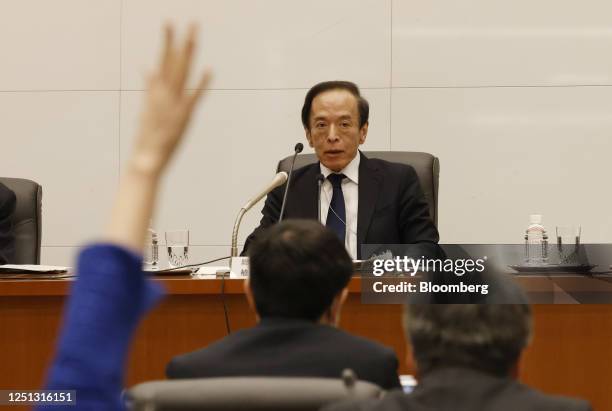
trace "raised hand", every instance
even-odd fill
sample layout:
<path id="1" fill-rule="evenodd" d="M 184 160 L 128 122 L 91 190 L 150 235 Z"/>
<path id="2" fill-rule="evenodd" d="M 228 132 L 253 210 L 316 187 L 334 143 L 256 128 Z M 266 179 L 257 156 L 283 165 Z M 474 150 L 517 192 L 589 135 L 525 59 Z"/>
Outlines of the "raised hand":
<path id="1" fill-rule="evenodd" d="M 184 45 L 174 46 L 174 33 L 171 26 L 166 26 L 165 31 L 165 42 L 159 66 L 148 78 L 146 98 L 139 131 L 130 157 L 122 175 L 121 182 L 106 234 L 106 241 L 125 246 L 137 251 L 142 250 L 146 229 L 153 212 L 160 178 L 170 158 L 180 142 L 195 107 L 211 77 L 210 71 L 206 70 L 202 75 L 195 91 L 188 91 L 184 89 L 188 78 L 195 46 L 196 31 L 194 25 L 189 29 Z"/>
<path id="2" fill-rule="evenodd" d="M 184 90 L 188 79 L 194 51 L 196 44 L 196 28 L 192 25 L 189 29 L 186 39 L 182 45 L 174 45 L 174 29 L 170 26 L 165 26 L 165 35 L 164 46 L 158 68 L 148 76 L 145 104 L 141 119 L 140 129 L 129 164 L 138 171 L 160 173 L 163 169 L 179 143 L 189 122 L 193 110 L 210 80 L 211 74 L 210 70 L 205 70 L 200 79 L 195 91 Z"/>

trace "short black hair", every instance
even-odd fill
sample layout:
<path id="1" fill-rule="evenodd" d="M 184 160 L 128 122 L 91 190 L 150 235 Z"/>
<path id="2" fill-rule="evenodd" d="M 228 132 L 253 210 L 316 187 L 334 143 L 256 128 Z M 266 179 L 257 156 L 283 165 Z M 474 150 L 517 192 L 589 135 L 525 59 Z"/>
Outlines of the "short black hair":
<path id="1" fill-rule="evenodd" d="M 408 304 L 405 309 L 404 322 L 405 331 L 412 345 L 413 355 L 420 373 L 425 374 L 434 369 L 445 367 L 462 367 L 478 370 L 499 376 L 507 376 L 518 360 L 522 351 L 528 344 L 531 334 L 531 312 L 528 304 L 467 304 L 445 305 L 441 304 L 415 305 Z"/>
<path id="2" fill-rule="evenodd" d="M 352 261 L 344 246 L 335 234 L 314 220 L 306 220 L 288 219 L 267 229 L 264 233 L 256 238 L 248 253 L 250 258 L 250 286 L 253 293 L 256 309 L 260 317 L 273 317 L 294 318 L 314 321 L 318 321 L 332 303 L 334 298 L 348 283 L 352 274 Z"/>
<path id="3" fill-rule="evenodd" d="M 306 130 L 310 130 L 309 120 L 313 101 L 316 96 L 322 93 L 330 90 L 339 89 L 348 91 L 356 98 L 359 115 L 359 128 L 363 127 L 368 122 L 369 116 L 369 104 L 367 100 L 361 96 L 359 88 L 355 83 L 347 81 L 325 81 L 317 84 L 310 89 L 306 95 L 301 113 L 301 117 L 303 125 Z"/>

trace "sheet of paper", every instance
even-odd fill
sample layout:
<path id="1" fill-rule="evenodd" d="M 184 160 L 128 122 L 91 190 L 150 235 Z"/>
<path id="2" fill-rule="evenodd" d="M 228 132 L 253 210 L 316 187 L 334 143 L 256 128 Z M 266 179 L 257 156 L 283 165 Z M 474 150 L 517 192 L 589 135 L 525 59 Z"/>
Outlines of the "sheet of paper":
<path id="1" fill-rule="evenodd" d="M 217 272 L 221 271 L 225 271 L 229 272 L 230 269 L 229 266 L 204 266 L 200 267 L 196 273 L 196 274 L 207 275 L 216 275 Z"/>
<path id="2" fill-rule="evenodd" d="M 23 264 L 25 265 L 13 264 L 6 264 L 4 265 L 0 265 L 0 272 L 17 273 L 64 273 L 68 271 L 70 267 L 57 266 L 43 265 L 31 265 Z"/>

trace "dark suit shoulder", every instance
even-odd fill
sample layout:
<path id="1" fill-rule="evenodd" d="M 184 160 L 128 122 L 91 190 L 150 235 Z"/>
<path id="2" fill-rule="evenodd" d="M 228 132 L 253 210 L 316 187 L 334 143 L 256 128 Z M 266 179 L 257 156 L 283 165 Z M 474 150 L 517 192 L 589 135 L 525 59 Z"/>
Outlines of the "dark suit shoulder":
<path id="1" fill-rule="evenodd" d="M 318 163 L 313 163 L 294 170 L 291 178 L 284 218 L 316 218 L 316 204 L 314 199 L 316 198 L 316 176 L 319 172 L 319 168 Z M 246 238 L 243 250 L 241 255 L 247 255 L 248 249 L 252 243 L 261 233 L 265 229 L 278 221 L 282 205 L 283 198 L 286 187 L 286 183 L 271 191 L 267 196 L 261 211 L 262 217 L 258 227 Z M 310 199 L 312 199 L 312 211 L 303 205 Z"/>
<path id="2" fill-rule="evenodd" d="M 397 370 L 398 364 L 397 357 L 394 350 L 386 346 L 372 340 L 359 336 L 351 334 L 335 327 L 324 325 L 317 325 L 314 332 L 308 332 L 307 337 L 303 340 L 308 344 L 316 345 L 318 343 L 325 346 L 317 348 L 322 354 L 338 359 L 345 358 L 347 362 L 352 361 L 364 371 L 388 375 L 392 374 L 397 379 Z M 388 387 L 395 387 L 399 385 L 398 380 L 391 381 L 387 386 L 378 379 L 377 384 Z M 356 370 L 358 378 L 360 377 L 358 369 Z"/>
<path id="3" fill-rule="evenodd" d="M 509 392 L 508 397 L 516 399 L 516 404 L 526 404 L 522 409 L 528 411 L 584 411 L 591 410 L 591 406 L 587 401 L 580 399 L 557 395 L 546 394 L 519 383 L 516 383 L 516 392 Z"/>
<path id="4" fill-rule="evenodd" d="M 528 388 L 529 396 L 520 395 L 508 397 L 504 395 L 497 397 L 495 391 L 490 392 L 491 397 L 485 398 L 470 398 L 470 396 L 460 395 L 456 396 L 449 392 L 449 401 L 439 397 L 417 398 L 411 394 L 406 394 L 399 390 L 390 391 L 381 399 L 374 399 L 358 401 L 354 400 L 346 400 L 331 404 L 323 408 L 322 411 L 449 411 L 470 411 L 476 409 L 484 411 L 513 411 L 519 409 L 523 411 L 592 411 L 588 402 L 582 400 L 557 396 L 546 395 Z"/>
<path id="5" fill-rule="evenodd" d="M 328 333 L 338 339 L 339 342 L 345 342 L 350 345 L 369 351 L 378 352 L 383 355 L 389 355 L 395 357 L 395 352 L 390 348 L 372 340 L 359 336 L 351 334 L 337 328 L 329 326 L 321 326 L 320 330 L 323 333 Z"/>
<path id="6" fill-rule="evenodd" d="M 201 377 L 202 370 L 209 370 L 207 365 L 211 363 L 217 363 L 218 360 L 231 352 L 237 343 L 249 338 L 249 336 L 252 332 L 253 328 L 249 328 L 236 331 L 227 336 L 200 349 L 173 357 L 166 367 L 166 376 L 169 378 L 194 378 Z"/>
<path id="7" fill-rule="evenodd" d="M 373 175 L 382 182 L 383 181 L 387 190 L 383 196 L 388 200 L 392 199 L 391 193 L 394 193 L 401 198 L 423 197 L 423 194 L 418 176 L 413 166 L 406 164 L 391 162 L 385 160 L 364 158 L 364 166 L 368 173 Z"/>
<path id="8" fill-rule="evenodd" d="M 390 348 L 378 343 L 362 337 L 353 335 L 334 327 L 314 324 L 305 327 L 301 324 L 271 327 L 259 326 L 239 330 L 205 347 L 192 352 L 177 356 L 171 361 L 175 366 L 184 365 L 193 365 L 194 361 L 199 362 L 216 361 L 218 358 L 241 349 L 264 351 L 269 347 L 254 346 L 252 341 L 281 341 L 286 342 L 291 340 L 292 345 L 302 344 L 306 347 L 310 346 L 314 349 L 321 349 L 314 343 L 320 343 L 326 351 L 339 355 L 346 353 L 360 352 L 363 359 L 373 358 L 371 359 L 389 358 L 396 359 L 395 352 Z M 269 348 L 274 349 L 271 343 Z"/>
<path id="9" fill-rule="evenodd" d="M 424 408 L 413 408 L 406 405 L 406 395 L 401 390 L 397 389 L 386 393 L 383 399 L 353 400 L 346 400 L 337 402 L 324 407 L 320 411 L 399 411 L 420 410 L 424 410 Z"/>
<path id="10" fill-rule="evenodd" d="M 334 328 L 304 321 L 277 321 L 238 331 L 205 348 L 173 358 L 167 368 L 167 377 L 172 378 L 197 378 L 231 376 L 290 376 L 339 378 L 343 370 L 347 368 L 353 369 L 359 378 L 376 384 L 387 389 L 399 386 L 397 371 L 398 361 L 393 351 L 381 345 Z"/>
<path id="11" fill-rule="evenodd" d="M 315 163 L 308 164 L 303 166 L 299 168 L 294 169 L 293 174 L 293 176 L 301 176 L 305 174 L 313 174 L 316 176 L 320 171 L 320 167 L 319 162 L 313 162 Z"/>
<path id="12" fill-rule="evenodd" d="M 16 197 L 14 192 L 0 182 L 0 218 L 11 214 L 14 212 L 16 204 Z"/>
<path id="13" fill-rule="evenodd" d="M 12 261 L 14 254 L 14 230 L 12 221 L 12 217 L 16 207 L 16 197 L 13 191 L 8 188 L 4 185 L 0 183 L 0 264 L 4 264 Z"/>
<path id="14" fill-rule="evenodd" d="M 344 401 L 328 406 L 324 411 L 383 411 L 407 410 L 466 411 L 478 410 L 487 411 L 513 411 L 519 409 L 523 411 L 587 411 L 592 410 L 588 402 L 578 399 L 545 394 L 519 383 L 512 379 L 493 376 L 472 370 L 462 369 L 447 369 L 436 371 L 425 376 L 411 394 L 405 394 L 399 390 L 391 391 L 381 399 L 358 402 L 354 401 Z"/>
<path id="15" fill-rule="evenodd" d="M 304 180 L 315 179 L 319 171 L 318 162 L 313 164 L 309 164 L 294 170 L 292 174 L 290 184 L 292 189 L 297 185 L 298 185 Z M 282 199 L 287 183 L 275 188 L 269 195 L 270 196 L 274 197 L 280 201 Z"/>
<path id="16" fill-rule="evenodd" d="M 406 164 L 401 163 L 391 162 L 385 160 L 372 158 L 365 159 L 367 167 L 389 173 L 393 174 L 398 175 L 416 176 L 416 172 L 413 166 Z"/>

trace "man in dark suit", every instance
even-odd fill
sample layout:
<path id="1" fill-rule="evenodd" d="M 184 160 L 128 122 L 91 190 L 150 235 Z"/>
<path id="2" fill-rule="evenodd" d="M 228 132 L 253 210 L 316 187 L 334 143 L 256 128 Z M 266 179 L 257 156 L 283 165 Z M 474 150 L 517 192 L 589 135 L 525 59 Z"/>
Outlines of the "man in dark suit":
<path id="1" fill-rule="evenodd" d="M 176 357 L 168 364 L 166 372 L 169 378 L 191 378 L 237 376 L 291 376 L 340 378 L 343 369 L 352 369 L 360 379 L 372 382 L 386 389 L 399 387 L 396 355 L 392 350 L 377 343 L 347 333 L 336 328 L 343 303 L 348 293 L 347 286 L 353 271 L 351 260 L 342 244 L 333 232 L 310 220 L 288 220 L 272 227 L 260 235 L 249 250 L 250 264 L 250 278 L 245 283 L 245 292 L 250 305 L 256 311 L 258 323 L 255 327 L 236 331 L 219 341 L 203 349 Z"/>
<path id="2" fill-rule="evenodd" d="M 479 410 L 512 411 L 516 410 L 535 411 L 586 411 L 592 409 L 586 401 L 544 394 L 517 382 L 519 359 L 530 338 L 531 332 L 531 313 L 528 305 L 481 305 L 471 304 L 467 305 L 407 305 L 405 315 L 405 328 L 412 347 L 409 347 L 409 362 L 413 358 L 416 363 L 418 385 L 411 394 L 405 394 L 399 390 L 388 393 L 383 399 L 363 402 L 350 401 L 328 406 L 323 411 L 351 411 L 448 410 L 458 411 Z"/>
<path id="3" fill-rule="evenodd" d="M 331 81 L 317 84 L 307 93 L 302 111 L 302 121 L 309 145 L 314 148 L 320 162 L 294 171 L 283 218 L 303 218 L 319 220 L 337 234 L 353 258 L 368 258 L 361 255 L 361 244 L 418 244 L 424 251 L 416 251 L 428 256 L 437 255 L 438 232 L 429 215 L 428 204 L 421 189 L 416 173 L 412 167 L 376 159 L 369 159 L 357 150 L 365 141 L 368 130 L 369 106 L 354 83 L 342 81 Z M 246 240 L 243 255 L 262 230 L 278 221 L 285 189 L 284 185 L 269 193 L 263 208 L 260 225 Z M 320 206 L 321 212 L 319 217 L 317 176 L 321 173 L 325 177 L 321 190 Z"/>
<path id="4" fill-rule="evenodd" d="M 14 192 L 0 182 L 0 264 L 6 264 L 12 260 L 14 252 L 14 236 L 12 223 L 11 219 L 16 207 L 16 198 Z"/>

